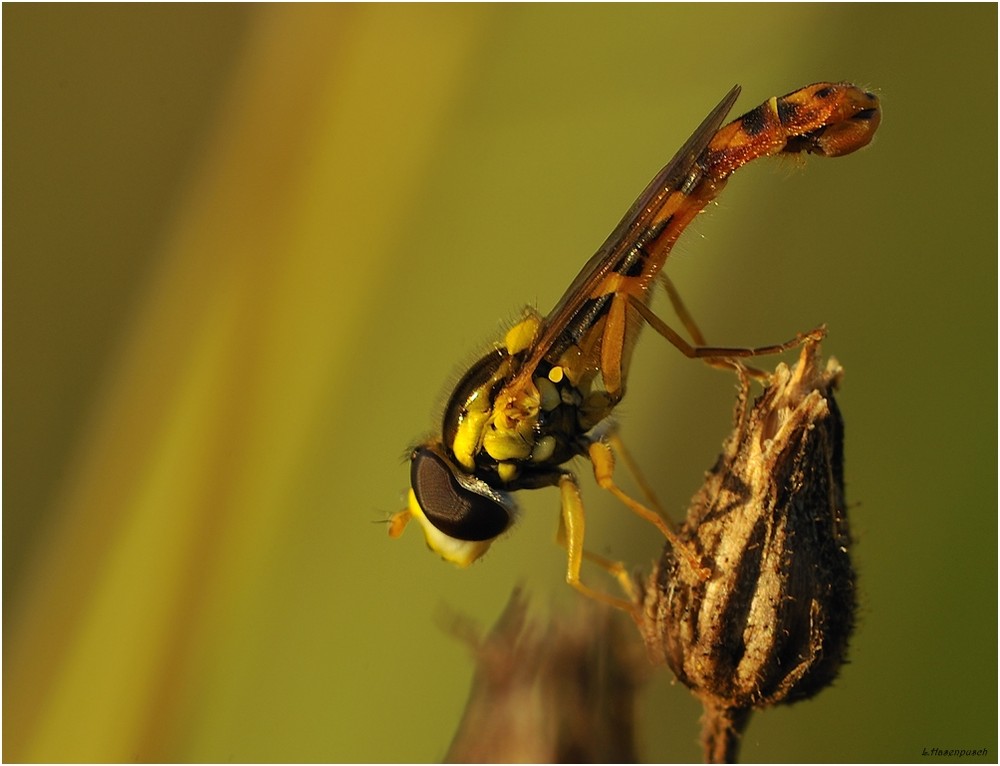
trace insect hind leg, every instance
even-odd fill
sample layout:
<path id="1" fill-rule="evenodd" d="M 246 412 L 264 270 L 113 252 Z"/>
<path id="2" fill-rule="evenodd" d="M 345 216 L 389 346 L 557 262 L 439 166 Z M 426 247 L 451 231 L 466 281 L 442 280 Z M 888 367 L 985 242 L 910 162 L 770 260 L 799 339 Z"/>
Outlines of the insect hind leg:
<path id="1" fill-rule="evenodd" d="M 709 346 L 702 343 L 704 339 L 687 310 L 680 301 L 675 289 L 673 288 L 671 300 L 695 342 L 691 344 L 647 306 L 644 302 L 634 296 L 629 296 L 632 305 L 649 325 L 688 358 L 704 359 L 715 366 L 738 368 L 736 359 L 777 354 L 799 347 L 808 342 L 820 342 L 826 335 L 825 325 L 820 326 L 782 343 L 750 348 L 744 347 L 723 347 Z M 758 377 L 759 371 L 744 368 L 751 376 Z"/>
<path id="2" fill-rule="evenodd" d="M 708 346 L 707 341 L 691 314 L 686 307 L 674 283 L 665 273 L 661 272 L 659 276 L 659 280 L 666 292 L 675 313 L 694 342 L 698 346 Z"/>

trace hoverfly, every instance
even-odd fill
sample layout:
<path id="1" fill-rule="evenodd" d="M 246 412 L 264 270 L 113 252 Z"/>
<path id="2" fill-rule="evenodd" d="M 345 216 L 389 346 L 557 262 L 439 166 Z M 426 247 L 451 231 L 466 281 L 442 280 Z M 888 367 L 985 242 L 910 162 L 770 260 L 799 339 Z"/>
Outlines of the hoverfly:
<path id="1" fill-rule="evenodd" d="M 698 558 L 677 539 L 664 519 L 617 487 L 612 478 L 614 459 L 604 424 L 623 397 L 631 354 L 641 327 L 645 322 L 690 357 L 748 356 L 788 349 L 804 339 L 757 349 L 693 347 L 649 309 L 652 287 L 673 245 L 690 221 L 721 192 L 731 174 L 755 158 L 783 153 L 808 153 L 831 157 L 848 154 L 870 143 L 882 117 L 877 96 L 847 83 L 817 83 L 766 102 L 720 129 L 741 90 L 737 85 L 722 99 L 669 163 L 651 181 L 595 255 L 585 265 L 551 312 L 544 317 L 532 310 L 462 376 L 445 406 L 441 434 L 411 449 L 409 506 L 391 518 L 389 534 L 396 538 L 412 517 L 422 526 L 429 547 L 445 559 L 463 567 L 478 559 L 517 517 L 512 491 L 558 485 L 561 496 L 561 538 L 567 549 L 567 582 L 591 597 L 623 607 L 629 603 L 589 588 L 580 581 L 584 532 L 584 510 L 577 479 L 563 466 L 578 455 L 590 459 L 598 482 L 639 515 L 654 524 L 698 568 Z"/>

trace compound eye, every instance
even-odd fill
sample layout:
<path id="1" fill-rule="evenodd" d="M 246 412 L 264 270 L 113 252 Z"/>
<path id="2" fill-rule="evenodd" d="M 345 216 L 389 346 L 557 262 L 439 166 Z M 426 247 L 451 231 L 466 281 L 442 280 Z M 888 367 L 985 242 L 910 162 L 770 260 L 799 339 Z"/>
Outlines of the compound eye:
<path id="1" fill-rule="evenodd" d="M 481 492 L 459 480 L 456 468 L 445 457 L 425 447 L 415 449 L 411 457 L 411 486 L 422 511 L 431 524 L 445 534 L 458 540 L 473 541 L 483 541 L 495 539 L 508 527 L 512 514 L 499 500 L 490 494 L 490 489 L 483 483 Z M 470 477 L 471 482 L 479 481 Z"/>

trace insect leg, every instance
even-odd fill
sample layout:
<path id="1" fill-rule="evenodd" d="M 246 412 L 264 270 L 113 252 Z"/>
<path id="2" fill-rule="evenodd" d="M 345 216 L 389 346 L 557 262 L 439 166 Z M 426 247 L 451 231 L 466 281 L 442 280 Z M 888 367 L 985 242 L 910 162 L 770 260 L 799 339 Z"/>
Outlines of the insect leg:
<path id="1" fill-rule="evenodd" d="M 638 485 L 645 499 L 660 516 L 673 528 L 672 523 L 663 508 L 650 485 L 645 479 L 638 465 L 626 447 L 618 433 L 613 431 L 604 437 L 612 450 L 613 454 L 621 458 L 629 472 Z"/>
<path id="2" fill-rule="evenodd" d="M 693 317 L 683 302 L 679 292 L 673 282 L 665 272 L 661 272 L 658 278 L 666 291 L 672 307 L 678 317 L 696 346 L 708 346 L 707 341 Z M 769 377 L 768 373 L 760 369 L 748 366 L 735 359 L 721 359 L 709 357 L 705 359 L 706 363 L 718 369 L 729 370 L 735 370 L 742 381 L 746 375 L 758 380 L 766 381 Z"/>
<path id="3" fill-rule="evenodd" d="M 606 441 L 613 455 L 620 458 L 639 487 L 646 501 L 671 529 L 676 529 L 668 514 L 664 510 L 651 486 L 646 480 L 639 466 L 616 431 L 612 431 L 603 437 Z M 728 360 L 728 364 L 723 364 L 720 359 L 720 368 L 735 370 L 739 380 L 737 399 L 734 408 L 733 420 L 742 435 L 742 429 L 746 426 L 751 386 L 750 378 L 754 376 L 754 370 L 747 367 L 737 360 Z M 811 341 L 807 341 L 807 348 L 811 348 Z"/>
<path id="4" fill-rule="evenodd" d="M 567 549 L 567 567 L 566 582 L 588 597 L 632 614 L 638 609 L 633 585 L 623 565 L 619 562 L 615 562 L 585 551 L 583 547 L 585 524 L 584 510 L 578 484 L 572 474 L 566 473 L 561 476 L 559 482 L 561 497 L 561 519 L 557 541 Z M 582 562 L 584 558 L 604 568 L 617 579 L 630 599 L 618 598 L 593 589 L 581 582 L 580 573 Z"/>
<path id="5" fill-rule="evenodd" d="M 776 354 L 801 346 L 808 341 L 819 342 L 825 337 L 826 330 L 824 325 L 805 333 L 798 333 L 795 338 L 783 343 L 753 348 L 727 347 L 716 347 L 690 344 L 640 300 L 630 295 L 631 303 L 649 325 L 686 356 L 690 358 L 736 357 L 740 358 Z"/>
<path id="6" fill-rule="evenodd" d="M 706 346 L 707 342 L 694 319 L 684 304 L 679 293 L 671 279 L 667 276 L 665 272 L 661 272 L 659 276 L 660 281 L 667 293 L 671 306 L 695 344 L 699 346 Z"/>
<path id="7" fill-rule="evenodd" d="M 637 598 L 635 583 L 625 566 L 622 562 L 610 559 L 587 550 L 584 548 L 581 553 L 584 560 L 601 568 L 617 581 L 630 602 L 634 604 Z M 565 522 L 561 515 L 556 541 L 562 548 L 568 548 L 568 543 Z"/>
<path id="8" fill-rule="evenodd" d="M 610 447 L 605 442 L 595 441 L 590 444 L 588 453 L 594 469 L 595 478 L 600 486 L 613 494 L 624 504 L 637 515 L 658 528 L 674 549 L 686 559 L 691 567 L 704 579 L 708 579 L 712 572 L 702 567 L 697 553 L 691 547 L 681 540 L 668 523 L 661 515 L 641 504 L 618 487 L 613 478 L 614 457 Z"/>

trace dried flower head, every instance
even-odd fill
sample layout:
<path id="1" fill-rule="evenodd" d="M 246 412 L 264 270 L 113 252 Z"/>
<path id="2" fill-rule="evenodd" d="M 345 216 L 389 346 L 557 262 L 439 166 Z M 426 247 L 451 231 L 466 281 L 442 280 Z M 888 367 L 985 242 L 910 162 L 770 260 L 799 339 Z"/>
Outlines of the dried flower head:
<path id="1" fill-rule="evenodd" d="M 645 588 L 641 630 L 654 657 L 666 662 L 706 705 L 703 738 L 707 760 L 734 760 L 739 734 L 753 709 L 809 698 L 831 683 L 841 666 L 854 622 L 855 578 L 848 551 L 850 541 L 843 492 L 843 424 L 832 393 L 843 372 L 834 360 L 821 369 L 818 343 L 807 342 L 794 369 L 780 365 L 747 415 L 747 385 L 745 379 L 734 432 L 691 505 L 681 535 L 697 552 L 711 573 L 707 580 L 667 547 Z"/>

